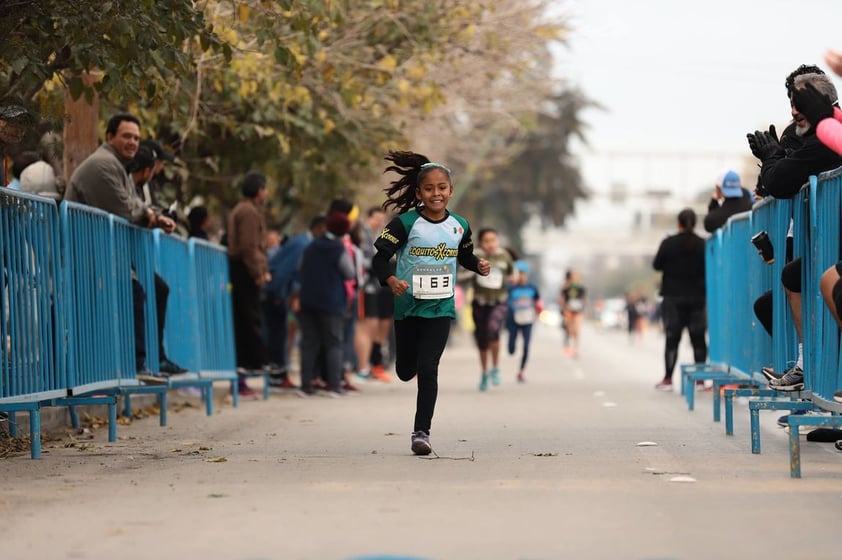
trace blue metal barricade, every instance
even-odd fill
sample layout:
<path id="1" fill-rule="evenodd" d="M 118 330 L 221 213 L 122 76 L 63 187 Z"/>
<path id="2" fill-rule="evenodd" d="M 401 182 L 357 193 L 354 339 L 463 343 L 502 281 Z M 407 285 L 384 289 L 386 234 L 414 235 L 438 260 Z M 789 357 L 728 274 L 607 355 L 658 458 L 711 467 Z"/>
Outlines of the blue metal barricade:
<path id="1" fill-rule="evenodd" d="M 186 240 L 155 230 L 154 234 L 155 260 L 156 271 L 167 284 L 169 292 L 165 320 L 164 343 L 166 354 L 171 360 L 188 369 L 189 373 L 170 377 L 169 383 L 170 387 L 199 386 L 205 399 L 207 415 L 213 415 L 213 400 L 212 387 L 213 379 L 203 378 L 200 374 L 202 364 L 201 359 L 199 311 L 206 303 L 199 299 L 192 255 Z"/>
<path id="2" fill-rule="evenodd" d="M 805 352 L 808 357 L 805 361 L 805 387 L 811 391 L 813 396 L 828 403 L 832 402 L 832 394 L 840 388 L 839 367 L 839 328 L 824 301 L 819 288 L 821 277 L 825 270 L 835 265 L 840 259 L 840 214 L 842 210 L 842 168 L 822 175 L 820 180 L 811 176 L 809 202 L 810 212 L 809 235 L 810 257 L 804 271 L 803 321 L 805 342 L 809 342 L 809 351 Z"/>
<path id="3" fill-rule="evenodd" d="M 751 305 L 749 273 L 751 269 L 749 259 L 757 259 L 755 252 L 750 242 L 751 228 L 750 213 L 746 212 L 729 217 L 725 234 L 725 248 L 724 257 L 726 273 L 726 294 L 724 303 L 729 312 L 729 319 L 725 321 L 728 339 L 728 360 L 734 373 L 735 368 L 740 375 L 748 377 L 751 373 L 752 359 L 752 320 L 753 314 Z M 722 324 L 715 327 L 721 328 Z"/>
<path id="4" fill-rule="evenodd" d="M 166 282 L 169 288 L 164 343 L 168 357 L 192 372 L 198 372 L 200 368 L 198 348 L 197 293 L 192 275 L 189 249 L 185 240 L 167 234 L 155 229 L 154 234 L 156 265 L 157 272 Z"/>
<path id="5" fill-rule="evenodd" d="M 772 265 L 773 327 L 773 363 L 776 371 L 783 371 L 787 369 L 788 363 L 797 352 L 798 339 L 795 331 L 792 327 L 793 323 L 792 312 L 784 290 L 781 284 L 781 277 L 784 267 L 787 263 L 787 256 L 788 238 L 793 220 L 793 199 L 774 199 L 774 216 L 770 227 L 767 231 L 774 248 L 775 256 L 775 261 Z"/>
<path id="6" fill-rule="evenodd" d="M 773 270 L 774 263 L 768 265 L 756 252 L 752 246 L 749 251 L 752 255 L 747 258 L 749 289 L 747 315 L 751 321 L 752 336 L 750 341 L 751 355 L 751 366 L 750 371 L 752 383 L 755 375 L 760 373 L 760 369 L 773 363 L 773 351 L 772 338 L 756 317 L 753 311 L 754 302 L 760 297 L 773 289 L 775 278 Z M 755 204 L 752 209 L 750 234 L 753 236 L 761 232 L 768 232 L 774 228 L 776 200 L 770 197 Z M 783 260 L 783 256 L 779 255 L 779 259 Z"/>
<path id="7" fill-rule="evenodd" d="M 727 364 L 727 335 L 724 328 L 718 328 L 718 326 L 728 324 L 723 303 L 727 288 L 724 275 L 720 273 L 723 268 L 723 229 L 719 227 L 706 242 L 706 298 L 709 332 L 709 359 L 710 363 Z"/>
<path id="8" fill-rule="evenodd" d="M 60 210 L 62 230 L 62 255 L 68 314 L 68 348 L 66 361 L 70 393 L 77 395 L 119 386 L 121 380 L 135 379 L 132 294 L 131 289 L 131 271 L 129 266 L 122 267 L 116 266 L 115 257 L 118 249 L 114 233 L 114 217 L 106 212 L 88 206 L 65 201 L 61 203 Z M 120 251 L 124 256 L 127 249 L 121 242 Z"/>
<path id="9" fill-rule="evenodd" d="M 0 188 L 0 294 L 0 409 L 10 413 L 12 435 L 16 434 L 15 411 L 28 411 L 30 420 L 31 453 L 33 458 L 40 456 L 40 405 L 51 399 L 63 397 L 67 394 L 68 380 L 62 362 L 64 339 L 61 335 L 64 314 L 60 262 L 59 225 L 58 212 L 54 201 Z"/>
<path id="10" fill-rule="evenodd" d="M 198 307 L 198 322 L 200 334 L 198 338 L 200 361 L 199 369 L 203 372 L 221 371 L 226 372 L 236 372 L 236 361 L 233 334 L 233 317 L 227 253 L 223 247 L 200 240 L 189 239 L 189 248 L 195 272 L 197 299 L 201 303 Z"/>
<path id="11" fill-rule="evenodd" d="M 0 234 L 4 242 L 0 245 L 0 348 L 0 402 L 14 399 L 43 400 L 66 394 L 67 380 L 59 359 L 63 351 L 63 338 L 56 335 L 60 328 L 58 320 L 62 313 L 61 283 L 59 258 L 58 215 L 54 201 L 2 189 L 0 193 Z"/>

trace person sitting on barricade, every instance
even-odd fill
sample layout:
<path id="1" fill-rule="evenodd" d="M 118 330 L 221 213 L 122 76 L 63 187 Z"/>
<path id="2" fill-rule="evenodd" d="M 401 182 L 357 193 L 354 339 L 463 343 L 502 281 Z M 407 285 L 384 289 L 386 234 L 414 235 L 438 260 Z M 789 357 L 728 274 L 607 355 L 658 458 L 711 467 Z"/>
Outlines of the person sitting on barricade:
<path id="1" fill-rule="evenodd" d="M 803 139 L 802 145 L 789 154 L 776 136 L 774 125 L 770 126 L 768 132 L 756 131 L 747 135 L 752 153 L 761 161 L 760 180 L 763 189 L 774 198 L 793 198 L 811 176 L 842 165 L 842 158 L 820 142 L 815 135 L 815 127 L 791 103 L 791 111 L 797 135 Z M 803 375 L 803 348 L 801 310 L 801 259 L 797 258 L 785 265 L 781 278 L 792 310 L 794 325 L 798 339 L 798 356 L 794 365 L 782 373 L 775 372 L 773 368 L 767 367 L 762 368 L 763 375 L 768 379 L 771 388 L 783 391 L 799 391 L 804 388 Z M 829 78 L 822 73 L 809 73 L 795 76 L 790 87 L 790 99 L 795 91 L 811 84 L 825 95 L 835 100 L 837 96 L 835 88 Z"/>
<path id="2" fill-rule="evenodd" d="M 738 174 L 732 170 L 727 170 L 716 179 L 715 185 L 712 197 L 708 207 L 708 213 L 703 222 L 704 228 L 707 232 L 713 232 L 724 225 L 732 215 L 751 210 L 752 206 L 752 199 L 750 193 L 743 188 Z"/>
<path id="3" fill-rule="evenodd" d="M 64 200 L 92 206 L 116 215 L 142 227 L 159 228 L 170 234 L 175 229 L 175 222 L 169 218 L 159 214 L 140 200 L 135 191 L 135 183 L 127 170 L 138 151 L 140 136 L 140 121 L 136 116 L 126 113 L 118 113 L 109 120 L 106 129 L 106 141 L 77 167 L 70 178 Z M 136 367 L 140 380 L 156 381 L 146 366 L 145 319 L 143 309 L 145 292 L 139 281 L 132 275 L 135 316 Z M 162 376 L 186 372 L 184 368 L 170 361 L 166 356 L 162 343 L 166 312 L 166 305 L 169 289 L 161 277 L 155 274 L 155 293 L 158 318 L 159 355 L 160 359 L 159 370 Z"/>
<path id="4" fill-rule="evenodd" d="M 772 337 L 773 331 L 773 290 L 769 290 L 756 299 L 753 306 L 755 315 L 768 334 Z M 780 136 L 780 143 L 787 154 L 791 154 L 801 147 L 804 139 L 796 133 L 796 122 L 791 120 Z M 788 75 L 785 80 L 785 88 L 788 98 L 794 86 L 795 76 L 806 74 L 820 74 L 824 72 L 818 66 L 802 64 Z M 785 264 L 793 260 L 792 232 L 791 228 L 786 239 Z M 755 193 L 756 197 L 763 198 L 770 195 L 763 187 L 759 175 Z"/>
<path id="5" fill-rule="evenodd" d="M 816 135 L 821 142 L 836 153 L 842 155 L 842 110 L 829 98 L 809 83 L 802 89 L 796 89 L 793 93 L 793 104 L 796 110 L 803 115 L 809 122 L 816 123 Z M 820 288 L 824 301 L 839 326 L 842 330 L 842 270 L 842 260 L 826 270 L 822 275 L 820 282 Z M 840 65 L 836 69 L 838 74 L 842 75 L 842 55 L 829 50 L 827 57 L 829 63 L 838 56 Z M 833 393 L 833 400 L 842 403 L 842 389 Z"/>

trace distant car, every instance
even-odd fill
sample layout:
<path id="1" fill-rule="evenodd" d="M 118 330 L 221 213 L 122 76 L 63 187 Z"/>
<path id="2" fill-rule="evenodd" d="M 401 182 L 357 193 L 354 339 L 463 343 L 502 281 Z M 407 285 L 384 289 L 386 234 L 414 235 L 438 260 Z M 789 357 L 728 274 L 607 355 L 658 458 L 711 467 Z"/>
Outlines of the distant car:
<path id="1" fill-rule="evenodd" d="M 624 298 L 609 298 L 604 300 L 602 310 L 599 315 L 599 321 L 601 326 L 605 328 L 622 329 L 626 327 L 627 320 L 626 301 Z"/>

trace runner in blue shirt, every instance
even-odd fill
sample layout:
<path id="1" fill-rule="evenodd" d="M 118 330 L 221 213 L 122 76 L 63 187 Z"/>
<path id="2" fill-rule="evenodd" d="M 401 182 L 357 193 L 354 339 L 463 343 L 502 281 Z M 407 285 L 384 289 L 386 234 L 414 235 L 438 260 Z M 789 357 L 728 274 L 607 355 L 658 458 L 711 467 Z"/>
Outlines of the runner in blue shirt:
<path id="1" fill-rule="evenodd" d="M 523 336 L 523 351 L 517 376 L 517 381 L 522 383 L 526 381 L 524 371 L 528 358 L 533 324 L 543 308 L 538 288 L 530 282 L 528 277 L 530 270 L 529 264 L 525 261 L 520 260 L 515 263 L 516 279 L 508 288 L 508 302 L 509 312 L 507 324 L 508 328 L 508 351 L 511 356 L 515 354 L 518 332 Z"/>

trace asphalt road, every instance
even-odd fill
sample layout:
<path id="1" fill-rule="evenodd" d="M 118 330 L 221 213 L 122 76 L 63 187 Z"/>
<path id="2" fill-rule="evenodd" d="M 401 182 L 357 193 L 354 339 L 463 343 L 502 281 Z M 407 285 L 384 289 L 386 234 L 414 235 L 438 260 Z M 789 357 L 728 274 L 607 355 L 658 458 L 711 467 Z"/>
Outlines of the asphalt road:
<path id="1" fill-rule="evenodd" d="M 90 441 L 82 436 L 45 443 L 44 458 L 34 461 L 24 455 L 0 460 L 0 547 L 2 558 L 145 559 L 309 559 L 342 560 L 363 558 L 484 559 L 837 559 L 842 558 L 842 455 L 829 444 L 805 443 L 802 448 L 803 480 L 789 478 L 786 434 L 775 425 L 775 412 L 762 416 L 763 455 L 750 454 L 747 406 L 737 405 L 735 437 L 724 436 L 724 426 L 711 422 L 710 393 L 698 393 L 696 412 L 688 412 L 680 395 L 657 392 L 652 387 L 661 375 L 661 335 L 653 331 L 632 345 L 623 332 L 587 330 L 580 359 L 562 356 L 559 331 L 545 326 L 536 333 L 527 384 L 515 384 L 515 360 L 505 355 L 503 383 L 485 393 L 478 392 L 478 365 L 470 338 L 457 335 L 443 358 L 432 443 L 437 456 L 419 459 L 408 451 L 415 396 L 414 383 L 366 383 L 359 394 L 337 399 L 274 395 L 267 401 L 244 402 L 236 409 L 220 404 L 211 419 L 195 406 L 172 412 L 165 429 L 152 416 L 119 428 L 119 442 L 108 444 L 105 427 L 94 430 Z M 173 405 L 185 399 L 174 394 Z"/>

